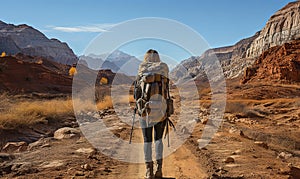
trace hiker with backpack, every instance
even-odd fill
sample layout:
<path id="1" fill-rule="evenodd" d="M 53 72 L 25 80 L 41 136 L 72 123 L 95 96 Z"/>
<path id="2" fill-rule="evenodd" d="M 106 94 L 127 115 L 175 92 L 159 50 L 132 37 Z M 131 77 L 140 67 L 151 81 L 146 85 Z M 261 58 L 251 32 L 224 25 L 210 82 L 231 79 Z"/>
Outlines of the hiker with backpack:
<path id="1" fill-rule="evenodd" d="M 173 113 L 173 102 L 170 97 L 169 90 L 169 81 L 168 76 L 169 70 L 167 64 L 160 61 L 159 53 L 155 50 L 150 49 L 146 53 L 144 57 L 144 61 L 140 64 L 138 73 L 137 78 L 134 85 L 134 97 L 136 101 L 136 110 L 140 117 L 140 123 L 142 130 L 144 142 L 144 155 L 146 166 L 146 172 L 145 179 L 158 178 L 162 178 L 163 147 L 162 138 L 166 127 L 166 134 L 168 131 L 168 126 L 170 122 L 168 117 Z M 157 165 L 155 175 L 153 169 L 152 148 L 153 138 L 153 132 L 154 130 L 155 148 L 155 157 Z"/>

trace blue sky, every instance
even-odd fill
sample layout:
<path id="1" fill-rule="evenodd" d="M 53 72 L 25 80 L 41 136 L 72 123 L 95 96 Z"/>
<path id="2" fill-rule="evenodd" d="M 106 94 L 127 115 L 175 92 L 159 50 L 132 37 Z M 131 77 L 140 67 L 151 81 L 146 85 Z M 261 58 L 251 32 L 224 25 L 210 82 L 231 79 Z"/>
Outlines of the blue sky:
<path id="1" fill-rule="evenodd" d="M 204 37 L 211 47 L 219 47 L 228 45 L 232 45 L 243 38 L 251 36 L 263 27 L 271 15 L 291 1 L 287 0 L 216 0 L 212 1 L 196 0 L 175 1 L 167 0 L 154 0 L 150 1 L 140 0 L 73 0 L 8 0 L 1 2 L 0 20 L 8 23 L 17 24 L 21 24 L 25 23 L 41 31 L 49 38 L 56 38 L 67 43 L 77 55 L 81 55 L 91 40 L 114 25 L 123 21 L 143 17 L 161 17 L 176 20 L 191 27 Z M 143 52 L 133 49 L 125 48 L 126 52 L 139 56 Z M 178 54 L 178 59 L 187 58 L 186 53 Z"/>

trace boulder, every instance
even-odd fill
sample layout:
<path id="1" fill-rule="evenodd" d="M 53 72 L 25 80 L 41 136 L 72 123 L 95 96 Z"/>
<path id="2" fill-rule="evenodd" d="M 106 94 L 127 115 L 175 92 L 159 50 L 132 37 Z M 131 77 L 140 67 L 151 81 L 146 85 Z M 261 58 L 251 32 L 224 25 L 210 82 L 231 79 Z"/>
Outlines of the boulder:
<path id="1" fill-rule="evenodd" d="M 42 147 L 40 148 L 51 146 L 50 144 L 50 140 L 52 139 L 49 138 L 42 138 L 37 141 L 29 144 L 28 146 L 28 150 L 36 149 L 37 148 Z"/>
<path id="2" fill-rule="evenodd" d="M 225 163 L 234 163 L 235 161 L 233 157 L 228 157 L 222 161 Z"/>
<path id="3" fill-rule="evenodd" d="M 67 127 L 63 127 L 65 128 L 61 128 L 56 131 L 55 130 L 54 137 L 54 138 L 59 140 L 64 139 L 68 139 L 76 137 L 80 137 L 80 130 L 78 129 Z"/>
<path id="4" fill-rule="evenodd" d="M 22 141 L 23 142 L 8 142 L 2 149 L 3 152 L 9 152 L 7 153 L 18 152 L 22 152 L 27 150 L 28 146 L 28 144 L 27 143 Z"/>
<path id="5" fill-rule="evenodd" d="M 92 169 L 91 165 L 87 164 L 85 164 L 81 166 L 82 169 L 87 170 L 92 170 Z"/>
<path id="6" fill-rule="evenodd" d="M 286 159 L 284 160 L 291 158 L 293 155 L 290 153 L 284 152 L 282 152 L 278 154 L 277 158 Z"/>

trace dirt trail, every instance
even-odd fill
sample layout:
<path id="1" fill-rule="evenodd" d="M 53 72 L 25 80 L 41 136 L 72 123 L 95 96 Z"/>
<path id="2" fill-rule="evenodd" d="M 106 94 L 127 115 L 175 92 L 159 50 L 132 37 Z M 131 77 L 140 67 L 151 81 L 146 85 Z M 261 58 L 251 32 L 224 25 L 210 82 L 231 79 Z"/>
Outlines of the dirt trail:
<path id="1" fill-rule="evenodd" d="M 164 159 L 163 166 L 163 174 L 165 179 L 195 179 L 208 178 L 208 175 L 205 173 L 200 164 L 200 162 L 188 148 L 184 146 L 182 146 L 175 152 L 169 156 Z M 122 171 L 123 175 L 118 176 L 121 177 L 132 179 L 143 178 L 145 173 L 145 165 L 143 164 L 129 164 L 127 170 L 128 171 L 123 172 Z"/>
<path id="2" fill-rule="evenodd" d="M 183 146 L 182 146 L 174 153 L 165 159 L 164 171 L 164 175 L 170 177 L 178 178 L 183 179 L 187 178 L 194 179 L 208 178 L 208 176 L 204 171 L 201 165 L 199 160 L 187 147 Z"/>
<path id="3" fill-rule="evenodd" d="M 163 159 L 163 175 L 165 179 L 196 179 L 209 178 L 205 171 L 201 165 L 201 161 L 184 145 L 183 145 L 175 151 L 175 152 Z M 129 164 L 127 170 L 121 173 L 125 174 L 118 177 L 125 178 L 136 179 L 144 178 L 145 172 L 145 164 Z M 143 158 L 143 151 L 139 151 L 137 152 L 131 152 L 131 155 L 136 155 L 132 157 L 137 157 Z M 139 131 L 135 133 L 135 138 L 141 140 L 143 134 Z M 164 144 L 164 147 L 167 147 L 167 144 Z M 155 173 L 155 166 L 154 171 Z"/>

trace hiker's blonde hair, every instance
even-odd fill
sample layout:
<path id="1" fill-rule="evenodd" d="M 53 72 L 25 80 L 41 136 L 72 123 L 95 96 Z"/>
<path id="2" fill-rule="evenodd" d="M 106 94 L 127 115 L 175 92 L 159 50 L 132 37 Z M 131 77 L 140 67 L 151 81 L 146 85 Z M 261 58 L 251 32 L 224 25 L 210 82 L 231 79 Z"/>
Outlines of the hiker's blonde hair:
<path id="1" fill-rule="evenodd" d="M 152 49 L 149 49 L 144 56 L 144 62 L 160 62 L 160 58 L 159 55 L 157 51 Z"/>

